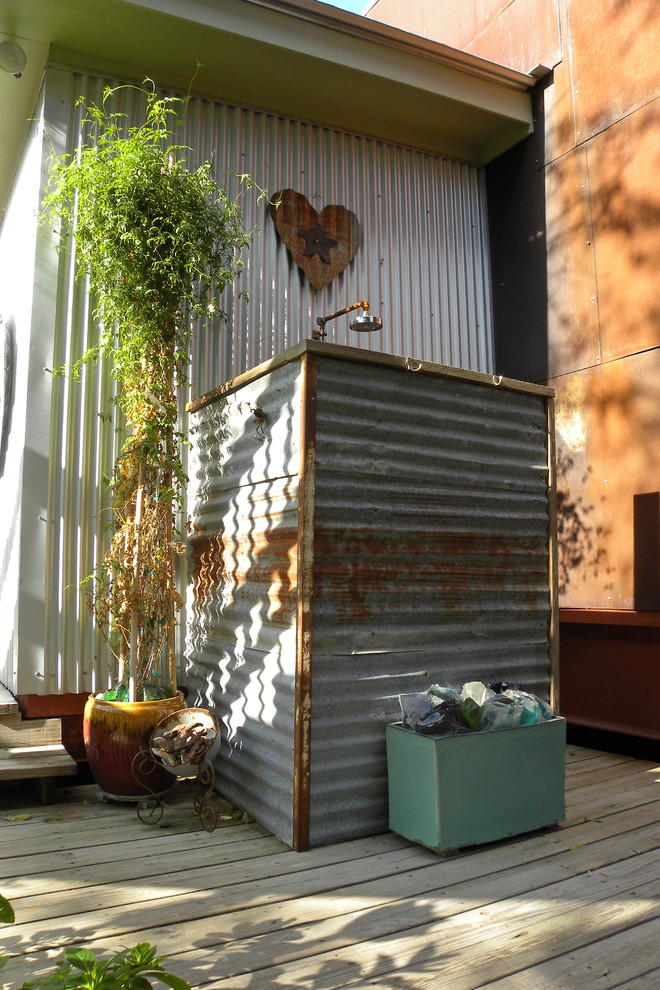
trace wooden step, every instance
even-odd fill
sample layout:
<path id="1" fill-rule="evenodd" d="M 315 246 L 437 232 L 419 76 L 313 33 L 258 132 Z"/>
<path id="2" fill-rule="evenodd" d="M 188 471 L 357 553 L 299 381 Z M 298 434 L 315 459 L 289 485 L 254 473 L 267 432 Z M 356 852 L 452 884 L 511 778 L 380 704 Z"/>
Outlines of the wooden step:
<path id="1" fill-rule="evenodd" d="M 62 743 L 40 746 L 0 748 L 0 782 L 29 780 L 33 783 L 43 804 L 49 803 L 54 798 L 56 778 L 73 776 L 77 775 L 77 764 L 68 753 Z"/>
<path id="2" fill-rule="evenodd" d="M 61 744 L 62 740 L 61 720 L 57 718 L 25 719 L 19 714 L 0 715 L 0 750 L 14 748 L 25 748 L 29 746 L 41 747 Z"/>
<path id="3" fill-rule="evenodd" d="M 36 785 L 42 801 L 46 803 L 53 795 L 56 778 L 60 776 L 74 776 L 77 772 L 77 764 L 62 744 L 61 723 L 60 718 L 24 719 L 16 705 L 14 710 L 5 697 L 0 695 L 0 781 L 32 780 Z M 13 696 L 6 692 L 14 702 Z"/>
<path id="4" fill-rule="evenodd" d="M 0 748 L 0 780 L 15 780 L 41 778 L 71 775 L 77 773 L 77 766 L 62 744 L 54 744 L 42 746 L 33 746 L 22 748 Z"/>
<path id="5" fill-rule="evenodd" d="M 0 748 L 0 782 L 7 781 L 30 780 L 35 786 L 42 804 L 48 804 L 54 797 L 56 778 L 77 775 L 77 764 L 67 752 L 64 746 L 60 744 L 22 747 Z"/>

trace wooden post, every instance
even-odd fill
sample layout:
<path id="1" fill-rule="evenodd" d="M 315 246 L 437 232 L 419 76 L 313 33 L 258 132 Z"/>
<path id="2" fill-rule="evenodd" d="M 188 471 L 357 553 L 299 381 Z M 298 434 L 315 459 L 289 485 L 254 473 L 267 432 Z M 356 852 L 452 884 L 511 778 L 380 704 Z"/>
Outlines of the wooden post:
<path id="1" fill-rule="evenodd" d="M 305 353 L 302 362 L 303 380 L 301 402 L 301 429 L 298 502 L 297 583 L 297 642 L 294 725 L 293 846 L 296 851 L 307 851 L 310 841 L 310 802 L 312 638 L 313 562 L 314 543 L 313 537 L 315 490 L 316 445 L 316 357 Z"/>

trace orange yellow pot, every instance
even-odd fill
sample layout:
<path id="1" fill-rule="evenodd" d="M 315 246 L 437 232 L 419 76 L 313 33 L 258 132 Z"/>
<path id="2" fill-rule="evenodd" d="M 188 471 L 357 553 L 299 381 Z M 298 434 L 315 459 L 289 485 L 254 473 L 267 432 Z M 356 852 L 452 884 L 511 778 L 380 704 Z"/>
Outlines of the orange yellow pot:
<path id="1" fill-rule="evenodd" d="M 153 701 L 135 702 L 108 701 L 90 695 L 86 703 L 83 720 L 83 734 L 86 753 L 90 768 L 99 787 L 110 799 L 127 801 L 138 800 L 152 794 L 158 795 L 167 793 L 176 779 L 150 757 L 149 742 L 153 729 L 162 718 L 185 707 L 181 696 Z"/>

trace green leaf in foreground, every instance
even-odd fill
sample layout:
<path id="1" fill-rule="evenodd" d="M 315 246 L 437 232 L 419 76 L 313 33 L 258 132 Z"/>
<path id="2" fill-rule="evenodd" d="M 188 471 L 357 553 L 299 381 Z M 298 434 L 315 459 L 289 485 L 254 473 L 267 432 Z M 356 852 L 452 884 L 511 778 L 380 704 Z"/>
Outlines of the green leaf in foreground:
<path id="1" fill-rule="evenodd" d="M 166 971 L 162 965 L 166 957 L 156 957 L 157 948 L 143 941 L 130 949 L 123 949 L 107 960 L 97 960 L 94 952 L 85 948 L 69 948 L 65 950 L 65 957 L 51 974 L 24 983 L 21 990 L 152 990 L 153 980 L 157 980 L 174 990 L 191 990 L 189 982 Z"/>

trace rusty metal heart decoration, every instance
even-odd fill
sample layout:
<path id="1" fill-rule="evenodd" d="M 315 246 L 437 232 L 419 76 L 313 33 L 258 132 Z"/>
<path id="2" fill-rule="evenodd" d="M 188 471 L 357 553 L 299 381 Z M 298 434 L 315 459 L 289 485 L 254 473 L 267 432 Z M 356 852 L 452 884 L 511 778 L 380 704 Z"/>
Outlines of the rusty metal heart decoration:
<path id="1" fill-rule="evenodd" d="M 313 288 L 318 290 L 323 288 L 348 266 L 356 254 L 361 242 L 361 228 L 357 215 L 341 205 L 328 205 L 318 213 L 304 196 L 292 189 L 285 189 L 274 194 L 268 210 L 281 239 L 289 251 L 295 263 L 302 269 Z"/>

